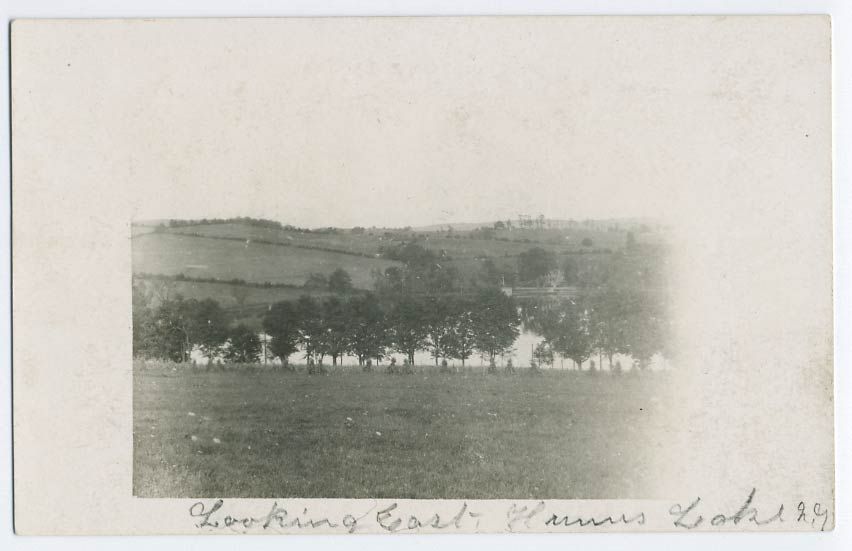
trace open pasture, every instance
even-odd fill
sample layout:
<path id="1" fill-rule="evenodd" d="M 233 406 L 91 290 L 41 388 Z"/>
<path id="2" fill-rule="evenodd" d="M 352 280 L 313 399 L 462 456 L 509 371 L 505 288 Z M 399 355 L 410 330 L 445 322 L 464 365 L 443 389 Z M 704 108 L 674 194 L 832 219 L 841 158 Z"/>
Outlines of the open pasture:
<path id="1" fill-rule="evenodd" d="M 548 372 L 536 375 L 522 368 L 515 374 L 486 374 L 479 369 L 446 375 L 420 366 L 414 375 L 388 375 L 379 370 L 365 374 L 353 368 L 336 370 L 326 376 L 263 370 L 221 372 L 189 369 L 139 368 L 134 370 L 134 495 L 144 497 L 523 498 L 648 498 L 654 475 L 648 463 L 664 433 L 667 373 L 609 375 L 604 373 Z"/>
<path id="2" fill-rule="evenodd" d="M 358 288 L 371 288 L 373 281 L 371 271 L 375 269 L 383 271 L 388 267 L 400 263 L 376 258 L 368 258 L 346 254 L 266 244 L 216 239 L 208 239 L 185 235 L 166 233 L 151 233 L 134 237 L 132 251 L 134 272 L 173 275 L 182 274 L 192 277 L 227 279 L 239 278 L 247 281 L 281 283 L 293 285 L 303 285 L 311 273 L 328 274 L 339 268 L 345 269 L 351 276 L 353 285 Z"/>

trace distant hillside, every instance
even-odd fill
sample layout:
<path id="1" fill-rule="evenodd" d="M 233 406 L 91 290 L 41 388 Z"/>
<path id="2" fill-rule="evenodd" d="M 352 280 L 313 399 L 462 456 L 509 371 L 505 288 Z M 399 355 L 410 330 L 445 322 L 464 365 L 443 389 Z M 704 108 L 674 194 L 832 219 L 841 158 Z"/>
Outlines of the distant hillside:
<path id="1" fill-rule="evenodd" d="M 239 240 L 212 239 L 176 233 L 153 232 L 137 236 L 133 240 L 132 255 L 134 272 L 173 275 L 182 274 L 192 277 L 208 277 L 226 280 L 236 278 L 248 281 L 280 283 L 302 286 L 312 273 L 329 274 L 339 268 L 343 268 L 351 275 L 353 284 L 357 288 L 370 288 L 372 284 L 371 270 L 383 271 L 398 262 L 376 258 L 368 258 L 340 253 L 252 242 L 250 239 Z"/>
<path id="2" fill-rule="evenodd" d="M 139 281 L 159 276 L 182 277 L 171 286 L 183 296 L 195 298 L 209 297 L 245 312 L 257 314 L 277 300 L 296 298 L 302 294 L 324 294 L 321 288 L 306 288 L 305 284 L 314 273 L 327 278 L 334 270 L 343 269 L 349 274 L 356 289 L 373 290 L 376 276 L 393 266 L 401 267 L 397 253 L 411 243 L 432 251 L 443 269 L 454 268 L 468 286 L 487 281 L 492 285 L 515 280 L 520 254 L 537 247 L 553 253 L 560 269 L 569 261 L 580 274 L 593 274 L 605 269 L 613 254 L 624 250 L 628 233 L 613 224 L 580 222 L 569 228 L 520 229 L 497 229 L 479 224 L 468 224 L 432 230 L 427 227 L 415 229 L 333 228 L 310 230 L 271 223 L 233 220 L 195 223 L 183 221 L 169 224 L 132 224 L 132 253 L 133 271 Z M 651 244 L 663 241 L 662 236 L 649 225 L 633 235 L 637 243 Z M 276 285 L 263 287 L 266 282 Z"/>
<path id="3" fill-rule="evenodd" d="M 606 231 L 611 228 L 621 231 L 634 231 L 642 229 L 654 230 L 659 227 L 659 222 L 650 218 L 621 218 L 599 219 L 554 219 L 544 218 L 543 223 L 544 229 L 593 229 L 597 231 Z M 498 222 L 506 226 L 509 222 L 514 229 L 523 229 L 522 223 L 516 218 L 495 220 L 473 223 L 468 222 L 436 224 L 411 228 L 411 231 L 420 231 L 424 232 L 445 231 L 450 227 L 455 231 L 468 232 L 482 227 L 493 228 Z M 536 226 L 536 217 L 531 217 L 530 222 L 532 226 Z"/>
<path id="4" fill-rule="evenodd" d="M 616 250 L 624 246 L 627 233 L 613 230 L 611 226 L 605 231 L 581 227 L 570 229 L 523 229 L 517 228 L 497 230 L 490 229 L 426 231 L 421 230 L 353 229 L 348 230 L 332 228 L 317 230 L 303 230 L 258 226 L 239 223 L 219 223 L 215 224 L 185 225 L 158 229 L 160 233 L 245 242 L 249 240 L 254 244 L 272 244 L 380 259 L 388 250 L 403 244 L 415 241 L 451 260 L 492 257 L 514 257 L 534 246 L 541 247 L 559 254 Z M 138 233 L 154 231 L 152 227 L 138 227 Z M 648 241 L 652 236 L 637 234 L 639 241 Z"/>

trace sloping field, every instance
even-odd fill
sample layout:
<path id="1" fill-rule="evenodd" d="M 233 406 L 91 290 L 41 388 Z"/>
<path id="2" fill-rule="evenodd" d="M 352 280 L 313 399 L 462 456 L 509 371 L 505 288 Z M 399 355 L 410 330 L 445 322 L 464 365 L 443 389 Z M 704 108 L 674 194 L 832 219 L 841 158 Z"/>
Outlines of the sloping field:
<path id="1" fill-rule="evenodd" d="M 238 278 L 247 281 L 281 283 L 293 285 L 302 285 L 311 273 L 329 274 L 339 268 L 345 269 L 351 276 L 354 287 L 367 289 L 372 287 L 371 269 L 383 270 L 399 263 L 382 259 L 370 258 L 318 250 L 217 239 L 209 239 L 169 233 L 149 233 L 133 238 L 132 249 L 133 272 L 172 275 L 183 274 L 190 277 L 228 279 Z"/>
<path id="2" fill-rule="evenodd" d="M 168 233 L 177 234 L 192 234 L 222 238 L 236 238 L 267 241 L 289 245 L 313 247 L 338 250 L 356 254 L 371 255 L 376 255 L 381 241 L 378 236 L 348 234 L 343 230 L 339 233 L 310 233 L 242 224 L 238 223 L 224 223 L 220 224 L 208 224 L 176 227 L 167 229 Z"/>

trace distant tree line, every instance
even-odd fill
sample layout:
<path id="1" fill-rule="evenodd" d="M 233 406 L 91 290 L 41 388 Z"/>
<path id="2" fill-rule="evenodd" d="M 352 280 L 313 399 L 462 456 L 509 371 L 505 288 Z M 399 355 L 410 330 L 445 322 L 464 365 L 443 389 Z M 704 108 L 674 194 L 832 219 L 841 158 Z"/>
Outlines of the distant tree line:
<path id="1" fill-rule="evenodd" d="M 242 224 L 251 226 L 297 232 L 302 233 L 335 234 L 342 233 L 339 228 L 332 227 L 314 228 L 316 229 L 303 228 L 268 219 L 247 217 L 231 217 L 227 218 L 178 219 L 171 219 L 166 222 L 159 225 L 162 228 L 173 228 L 205 225 L 228 224 Z"/>
<path id="2" fill-rule="evenodd" d="M 147 280 L 159 280 L 183 282 L 224 284 L 260 288 L 299 288 L 299 285 L 266 281 L 261 282 L 255 281 L 247 281 L 241 278 L 233 278 L 227 279 L 212 277 L 206 277 L 190 276 L 180 273 L 174 275 L 164 274 L 155 274 L 144 272 L 133 273 L 135 278 Z"/>
<path id="3" fill-rule="evenodd" d="M 221 218 L 183 219 L 169 219 L 166 226 L 171 228 L 192 226 L 236 223 L 259 227 L 278 229 L 283 229 L 283 225 L 277 221 L 267 219 L 247 217 L 233 217 L 229 218 Z"/>

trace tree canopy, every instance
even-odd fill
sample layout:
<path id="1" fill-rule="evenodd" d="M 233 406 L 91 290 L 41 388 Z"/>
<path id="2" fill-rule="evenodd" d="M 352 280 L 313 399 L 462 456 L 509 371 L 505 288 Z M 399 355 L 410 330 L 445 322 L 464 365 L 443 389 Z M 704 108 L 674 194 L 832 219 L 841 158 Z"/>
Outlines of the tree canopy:
<path id="1" fill-rule="evenodd" d="M 518 276 L 521 281 L 526 283 L 533 282 L 537 284 L 541 284 L 542 280 L 548 273 L 557 268 L 556 258 L 553 252 L 539 247 L 535 247 L 521 253 L 518 258 Z"/>

